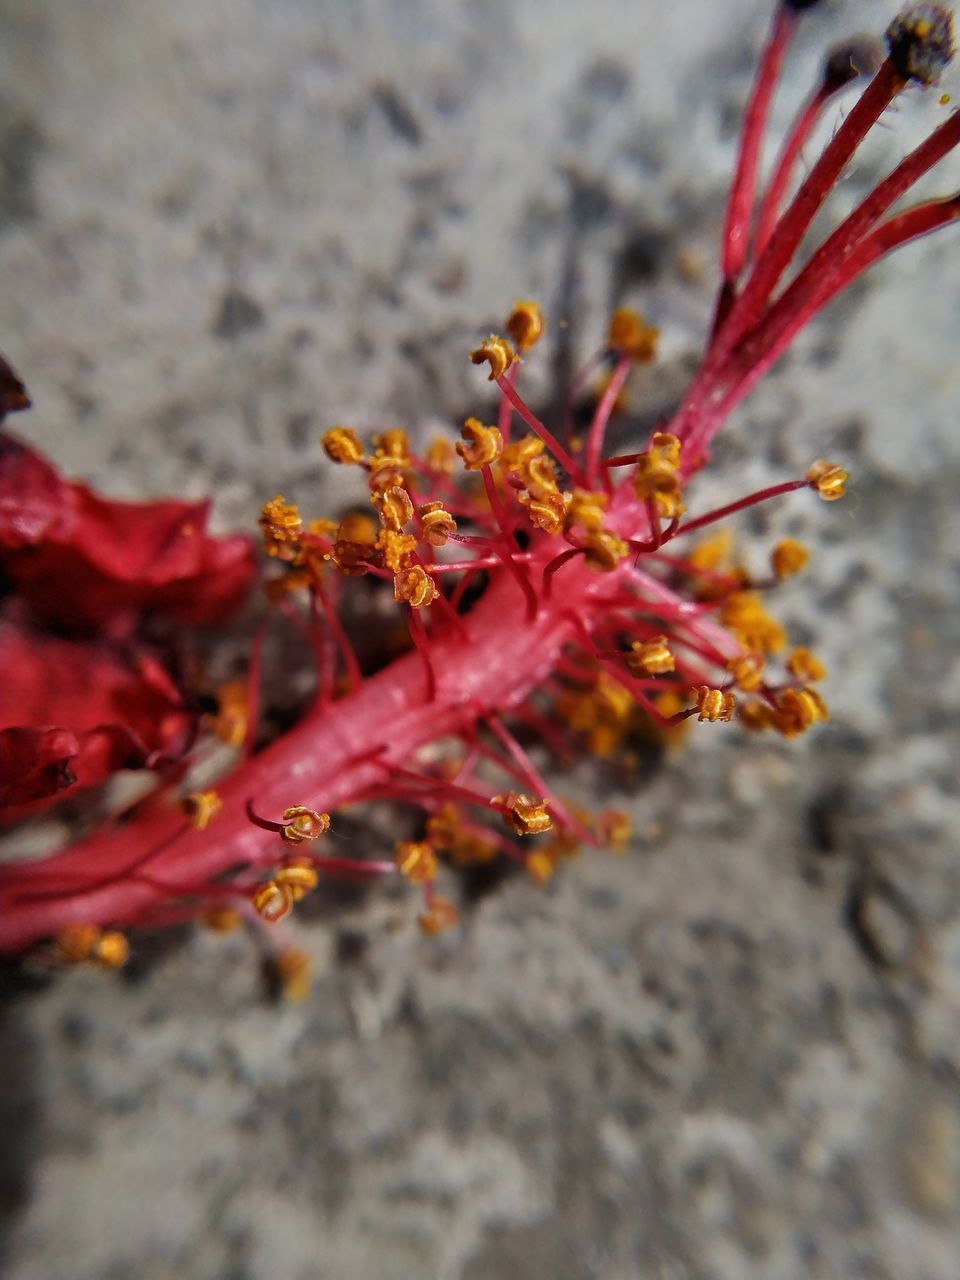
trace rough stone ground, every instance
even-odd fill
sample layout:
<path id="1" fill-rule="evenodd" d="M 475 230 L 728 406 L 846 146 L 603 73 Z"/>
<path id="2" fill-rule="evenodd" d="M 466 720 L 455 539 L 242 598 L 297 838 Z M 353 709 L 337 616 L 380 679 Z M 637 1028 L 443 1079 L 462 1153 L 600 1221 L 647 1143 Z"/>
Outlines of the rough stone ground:
<path id="1" fill-rule="evenodd" d="M 300 932 L 319 975 L 309 1003 L 286 1009 L 263 1001 L 255 951 L 241 939 L 179 934 L 117 981 L 85 972 L 7 999 L 3 1014 L 0 1183 L 6 1274 L 19 1280 L 440 1278 L 953 1280 L 960 1251 L 960 872 L 957 435 L 960 244 L 952 231 L 887 265 L 808 333 L 732 424 L 697 501 L 731 497 L 828 454 L 856 475 L 852 500 L 828 509 L 804 494 L 742 527 L 759 560 L 776 533 L 801 533 L 817 547 L 815 570 L 783 596 L 798 639 L 812 639 L 831 667 L 832 726 L 792 744 L 704 730 L 637 782 L 581 769 L 563 783 L 633 807 L 641 835 L 629 856 L 583 858 L 544 891 L 513 881 L 468 908 L 463 929 L 435 943 L 416 935 L 412 897 L 321 895 Z M 166 0 L 0 0 L 0 343 L 34 392 L 37 410 L 21 427 L 64 466 L 119 494 L 213 491 L 222 525 L 251 525 L 261 499 L 279 488 L 316 511 L 339 502 L 316 442 L 325 425 L 452 422 L 484 403 L 484 384 L 463 353 L 518 294 L 544 299 L 555 337 L 528 374 L 541 404 L 620 299 L 640 306 L 664 327 L 664 360 L 632 393 L 640 422 L 668 406 L 690 368 L 709 313 L 714 248 L 737 116 L 768 7 L 760 0 L 545 4 L 530 0 Z M 809 15 L 777 119 L 785 122 L 826 42 L 892 14 L 866 0 Z M 842 186 L 842 207 L 942 112 L 934 94 L 905 103 Z"/>

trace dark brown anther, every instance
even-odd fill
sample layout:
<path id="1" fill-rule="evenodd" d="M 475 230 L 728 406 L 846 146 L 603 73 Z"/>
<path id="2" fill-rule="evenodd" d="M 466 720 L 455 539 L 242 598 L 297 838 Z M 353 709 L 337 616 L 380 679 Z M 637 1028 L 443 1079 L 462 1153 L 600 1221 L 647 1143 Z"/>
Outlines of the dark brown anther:
<path id="1" fill-rule="evenodd" d="M 822 85 L 825 91 L 835 92 L 858 77 L 872 77 L 883 61 L 883 48 L 879 41 L 872 36 L 862 35 L 836 46 L 828 54 L 823 67 Z"/>
<path id="2" fill-rule="evenodd" d="M 901 77 L 926 85 L 935 84 L 953 56 L 954 51 L 951 12 L 944 7 L 934 4 L 922 4 L 905 11 L 892 21 L 887 30 L 886 37 L 889 55 Z"/>

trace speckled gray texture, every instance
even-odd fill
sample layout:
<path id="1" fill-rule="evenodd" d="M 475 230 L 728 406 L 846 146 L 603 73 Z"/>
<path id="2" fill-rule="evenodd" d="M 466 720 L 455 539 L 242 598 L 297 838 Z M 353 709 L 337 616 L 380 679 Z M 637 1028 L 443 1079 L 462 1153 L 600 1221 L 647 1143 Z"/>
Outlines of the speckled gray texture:
<path id="1" fill-rule="evenodd" d="M 564 784 L 634 808 L 641 835 L 628 856 L 582 858 L 544 891 L 511 881 L 466 909 L 463 929 L 436 942 L 416 934 L 413 896 L 321 894 L 298 933 L 318 969 L 314 996 L 295 1010 L 263 1002 L 255 952 L 242 939 L 182 934 L 120 981 L 81 972 L 5 1004 L 0 1179 L 8 1275 L 19 1280 L 397 1280 L 415 1278 L 953 1280 L 960 1248 L 960 937 L 957 546 L 960 242 L 950 231 L 886 264 L 811 330 L 737 416 L 695 494 L 703 507 L 831 455 L 855 473 L 851 500 L 828 509 L 804 493 L 741 526 L 758 566 L 776 533 L 800 533 L 816 547 L 814 570 L 783 593 L 783 613 L 829 662 L 832 726 L 790 744 L 708 726 L 629 788 L 582 765 Z M 638 304 L 664 328 L 663 361 L 634 392 L 644 422 L 673 401 L 709 320 L 715 246 L 736 121 L 765 22 L 761 0 L 554 4 L 523 0 L 165 0 L 0 0 L 0 344 L 30 386 L 38 408 L 18 425 L 61 463 L 115 493 L 214 492 L 220 526 L 251 525 L 264 495 L 280 488 L 317 511 L 340 500 L 316 443 L 325 425 L 451 422 L 486 403 L 485 385 L 463 354 L 519 294 L 544 299 L 555 337 L 528 369 L 532 395 L 545 405 L 571 350 L 589 352 L 614 301 Z M 784 123 L 827 42 L 893 11 L 865 0 L 809 15 L 776 120 Z M 931 94 L 905 102 L 841 185 L 841 209 L 945 110 Z M 958 166 L 933 189 L 956 189 Z"/>

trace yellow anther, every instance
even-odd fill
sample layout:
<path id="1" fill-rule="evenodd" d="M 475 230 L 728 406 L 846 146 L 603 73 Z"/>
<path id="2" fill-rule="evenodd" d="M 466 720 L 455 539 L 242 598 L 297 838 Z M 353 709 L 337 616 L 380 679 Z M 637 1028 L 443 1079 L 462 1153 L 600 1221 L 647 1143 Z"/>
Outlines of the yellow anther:
<path id="1" fill-rule="evenodd" d="M 629 356 L 637 363 L 646 363 L 653 359 L 656 354 L 659 329 L 651 325 L 635 311 L 626 307 L 622 307 L 613 312 L 608 329 L 608 344 L 621 354 Z"/>
<path id="2" fill-rule="evenodd" d="M 558 490 L 535 496 L 531 492 L 524 490 L 517 494 L 518 502 L 526 508 L 529 519 L 537 527 L 552 535 L 558 535 L 564 531 L 567 515 L 567 501 L 565 495 Z"/>
<path id="3" fill-rule="evenodd" d="M 500 462 L 504 472 L 522 472 L 532 460 L 542 454 L 545 446 L 542 440 L 532 434 L 528 434 L 504 446 L 501 453 Z"/>
<path id="4" fill-rule="evenodd" d="M 294 899 L 290 889 L 271 880 L 256 886 L 251 896 L 251 904 L 258 915 L 269 923 L 277 923 L 291 913 Z"/>
<path id="5" fill-rule="evenodd" d="M 414 510 L 412 501 L 405 488 L 394 486 L 373 493 L 371 499 L 378 510 L 383 528 L 397 533 L 413 518 Z"/>
<path id="6" fill-rule="evenodd" d="M 356 543 L 373 544 L 376 540 L 379 530 L 377 524 L 367 512 L 354 512 L 346 513 L 334 531 L 337 539 Z"/>
<path id="7" fill-rule="evenodd" d="M 430 844 L 424 841 L 406 841 L 396 843 L 394 851 L 394 862 L 401 874 L 413 884 L 424 884 L 435 879 L 437 868 L 436 854 Z"/>
<path id="8" fill-rule="evenodd" d="M 213 789 L 189 794 L 182 799 L 181 806 L 191 826 L 197 830 L 204 830 L 218 814 L 222 807 L 222 802 L 218 793 Z"/>
<path id="9" fill-rule="evenodd" d="M 734 680 L 738 688 L 745 692 L 754 692 L 762 686 L 764 678 L 763 674 L 765 662 L 763 655 L 759 653 L 748 653 L 732 659 L 727 664 L 727 668 Z"/>
<path id="10" fill-rule="evenodd" d="M 277 954 L 274 960 L 274 967 L 277 981 L 284 999 L 294 1003 L 301 1002 L 308 996 L 312 981 L 312 966 L 309 954 L 300 948 L 286 947 Z"/>
<path id="11" fill-rule="evenodd" d="M 125 935 L 117 931 L 109 931 L 103 933 L 96 943 L 93 952 L 93 959 L 105 968 L 118 969 L 124 966 L 129 958 L 129 944 Z"/>
<path id="12" fill-rule="evenodd" d="M 428 448 L 425 455 L 425 460 L 430 468 L 445 474 L 452 474 L 456 465 L 456 457 L 454 448 L 450 441 L 443 437 L 436 437 Z"/>
<path id="13" fill-rule="evenodd" d="M 240 914 L 232 908 L 224 906 L 219 906 L 208 909 L 198 918 L 200 923 L 213 932 L 224 933 L 232 932 L 238 928 L 242 921 Z"/>
<path id="14" fill-rule="evenodd" d="M 714 571 L 729 562 L 733 552 L 734 540 L 733 535 L 729 529 L 721 529 L 699 542 L 687 555 L 688 563 L 697 571 Z"/>
<path id="15" fill-rule="evenodd" d="M 373 437 L 375 448 L 374 459 L 379 460 L 391 459 L 403 467 L 410 466 L 410 452 L 409 439 L 406 431 L 400 428 L 391 428 Z"/>
<path id="16" fill-rule="evenodd" d="M 517 358 L 509 344 L 503 337 L 493 334 L 482 342 L 480 346 L 470 353 L 470 359 L 475 364 L 488 363 L 490 368 L 489 381 L 495 381 L 503 376 Z"/>
<path id="17" fill-rule="evenodd" d="M 416 537 L 411 534 L 404 534 L 388 529 L 383 529 L 378 536 L 376 545 L 381 554 L 383 562 L 392 572 L 397 573 L 405 568 L 409 559 L 416 547 Z"/>
<path id="18" fill-rule="evenodd" d="M 455 519 L 444 507 L 442 501 L 434 501 L 421 505 L 418 509 L 418 514 L 420 521 L 423 540 L 432 546 L 439 547 L 444 546 L 450 537 L 457 532 L 457 525 Z"/>
<path id="19" fill-rule="evenodd" d="M 394 597 L 397 602 L 405 603 L 417 609 L 431 605 L 440 594 L 431 575 L 421 565 L 408 565 L 395 572 L 394 581 Z"/>
<path id="20" fill-rule="evenodd" d="M 326 557 L 334 566 L 338 572 L 345 576 L 362 576 L 368 573 L 370 565 L 376 563 L 379 553 L 373 543 L 338 538 Z"/>
<path id="21" fill-rule="evenodd" d="M 275 872 L 274 877 L 275 882 L 289 890 L 294 901 L 298 901 L 308 893 L 315 889 L 319 881 L 318 873 L 315 867 L 305 859 L 292 859 L 287 861 Z"/>
<path id="22" fill-rule="evenodd" d="M 735 698 L 731 692 L 703 685 L 698 687 L 696 691 L 696 706 L 699 722 L 729 722 L 735 709 Z"/>
<path id="23" fill-rule="evenodd" d="M 809 552 L 805 545 L 793 538 L 785 538 L 774 547 L 770 558 L 773 571 L 778 578 L 785 578 L 801 572 L 806 566 L 809 560 Z"/>
<path id="24" fill-rule="evenodd" d="M 669 646 L 665 636 L 661 635 L 644 641 L 633 641 L 631 647 L 631 652 L 625 656 L 628 669 L 635 675 L 652 677 L 673 672 L 676 667 L 675 657 Z"/>
<path id="25" fill-rule="evenodd" d="M 615 853 L 623 853 L 632 835 L 632 824 L 628 815 L 621 811 L 615 810 L 605 810 L 599 814 L 596 823 L 597 836 Z"/>
<path id="26" fill-rule="evenodd" d="M 440 895 L 434 895 L 427 909 L 418 918 L 419 927 L 426 935 L 437 935 L 455 926 L 458 921 L 458 912 L 453 903 Z"/>
<path id="27" fill-rule="evenodd" d="M 470 832 L 464 831 L 462 817 L 454 805 L 448 803 L 428 818 L 426 828 L 427 839 L 432 849 L 446 849 L 454 863 L 459 866 L 474 865 L 492 860 L 498 853 L 497 846 L 491 841 L 485 840 Z"/>
<path id="28" fill-rule="evenodd" d="M 493 802 L 504 807 L 506 811 L 503 815 L 505 822 L 520 836 L 536 835 L 551 831 L 552 822 L 547 809 L 547 803 L 544 799 L 538 802 L 524 794 L 511 791 L 503 795 L 495 796 Z"/>
<path id="29" fill-rule="evenodd" d="M 288 560 L 294 559 L 298 552 L 303 529 L 302 519 L 296 504 L 286 502 L 283 496 L 279 494 L 264 504 L 259 522 L 262 531 L 265 551 L 272 556 Z"/>
<path id="30" fill-rule="evenodd" d="M 679 466 L 682 449 L 682 441 L 676 436 L 670 433 L 658 432 L 652 436 L 649 451 L 660 460 L 674 467 Z"/>
<path id="31" fill-rule="evenodd" d="M 242 745 L 246 737 L 248 716 L 248 685 L 245 679 L 228 682 L 215 691 L 216 710 L 204 719 L 205 725 L 216 738 L 230 746 L 237 747 Z"/>
<path id="32" fill-rule="evenodd" d="M 608 530 L 601 530 L 595 533 L 588 534 L 584 539 L 582 545 L 587 563 L 592 567 L 604 572 L 613 571 L 629 553 L 629 545 L 621 538 Z"/>
<path id="33" fill-rule="evenodd" d="M 678 469 L 682 442 L 676 437 L 666 433 L 656 433 L 652 439 L 649 449 L 638 457 L 634 477 L 634 484 L 637 497 L 644 501 L 652 501 L 661 516 L 672 519 L 683 513 L 684 508 L 680 498 L 681 478 Z"/>
<path id="34" fill-rule="evenodd" d="M 791 675 L 805 683 L 813 683 L 825 678 L 827 674 L 826 666 L 807 648 L 799 646 L 791 652 L 786 661 L 786 666 Z"/>
<path id="35" fill-rule="evenodd" d="M 776 722 L 776 714 L 767 703 L 757 700 L 739 703 L 737 710 L 738 719 L 745 728 L 751 731 L 762 731 L 771 727 Z"/>
<path id="36" fill-rule="evenodd" d="M 641 455 L 637 461 L 634 477 L 635 490 L 638 498 L 642 500 L 648 500 L 662 494 L 674 495 L 680 488 L 680 479 L 675 466 L 648 452 Z"/>
<path id="37" fill-rule="evenodd" d="M 502 436 L 498 428 L 491 426 L 484 426 L 478 419 L 471 417 L 465 421 L 462 431 L 463 441 L 456 444 L 456 449 L 468 471 L 478 470 L 495 462 L 499 458 L 502 448 Z"/>
<path id="38" fill-rule="evenodd" d="M 68 926 L 59 932 L 56 939 L 56 949 L 58 957 L 64 962 L 70 964 L 78 964 L 92 957 L 101 937 L 101 931 L 98 926 L 91 924 L 78 924 Z"/>
<path id="39" fill-rule="evenodd" d="M 368 461 L 368 487 L 372 493 L 393 487 L 403 487 L 407 482 L 409 475 L 409 469 L 390 457 L 371 457 Z"/>
<path id="40" fill-rule="evenodd" d="M 540 499 L 559 492 L 556 476 L 556 466 L 552 458 L 545 454 L 541 454 L 532 457 L 527 461 L 520 473 L 527 489 L 534 497 Z"/>
<path id="41" fill-rule="evenodd" d="M 529 875 L 541 885 L 545 884 L 551 877 L 554 871 L 554 860 L 546 850 L 538 850 L 527 855 L 524 861 L 525 867 Z"/>
<path id="42" fill-rule="evenodd" d="M 721 607 L 720 616 L 722 622 L 748 651 L 763 653 L 779 653 L 786 645 L 786 632 L 783 626 L 766 612 L 759 594 L 755 592 L 742 591 L 731 594 Z"/>
<path id="43" fill-rule="evenodd" d="M 291 806 L 284 810 L 281 816 L 284 824 L 280 833 L 285 842 L 295 845 L 315 840 L 321 837 L 328 831 L 330 824 L 329 814 L 313 810 L 304 806 Z"/>
<path id="44" fill-rule="evenodd" d="M 506 322 L 506 329 L 518 352 L 523 353 L 533 347 L 541 338 L 545 330 L 545 322 L 541 308 L 536 302 L 525 300 L 517 300 Z"/>
<path id="45" fill-rule="evenodd" d="M 338 522 L 324 517 L 319 517 L 310 521 L 307 527 L 307 533 L 313 537 L 320 538 L 330 541 L 337 535 Z"/>
<path id="46" fill-rule="evenodd" d="M 322 439 L 322 446 L 331 460 L 338 464 L 355 465 L 363 461 L 365 452 L 362 442 L 356 433 L 350 428 L 339 426 L 327 431 Z"/>
<path id="47" fill-rule="evenodd" d="M 606 493 L 575 489 L 571 496 L 568 509 L 568 526 L 577 526 L 584 532 L 590 534 L 602 531 L 606 509 L 609 504 L 609 499 Z"/>
<path id="48" fill-rule="evenodd" d="M 780 733 L 787 738 L 804 732 L 816 723 L 830 721 L 829 712 L 823 699 L 815 690 L 808 688 L 784 690 L 778 697 L 775 724 Z"/>
<path id="49" fill-rule="evenodd" d="M 669 492 L 660 491 L 653 494 L 652 499 L 655 510 L 661 518 L 669 520 L 679 519 L 686 511 L 679 489 Z"/>
<path id="50" fill-rule="evenodd" d="M 462 835 L 462 819 L 460 814 L 453 804 L 446 804 L 427 818 L 426 827 L 427 839 L 434 848 L 445 849 L 451 848 Z"/>
<path id="51" fill-rule="evenodd" d="M 833 501 L 842 498 L 846 492 L 846 483 L 849 478 L 847 472 L 837 465 L 824 460 L 818 460 L 809 469 L 806 474 L 806 480 L 824 501 Z"/>
<path id="52" fill-rule="evenodd" d="M 602 716 L 623 723 L 632 715 L 635 705 L 634 695 L 619 682 L 602 670 L 598 675 L 592 698 L 596 707 Z"/>

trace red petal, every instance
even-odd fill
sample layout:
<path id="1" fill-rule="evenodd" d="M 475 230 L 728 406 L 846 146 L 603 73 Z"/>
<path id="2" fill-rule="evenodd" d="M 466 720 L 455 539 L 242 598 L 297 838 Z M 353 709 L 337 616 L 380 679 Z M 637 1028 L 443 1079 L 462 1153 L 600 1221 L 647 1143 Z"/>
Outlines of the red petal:
<path id="1" fill-rule="evenodd" d="M 131 629 L 135 614 L 159 614 L 190 625 L 217 623 L 242 604 L 254 574 L 253 544 L 244 536 L 212 537 L 206 533 L 210 504 L 163 500 L 146 504 L 105 500 L 83 484 L 65 481 L 45 459 L 5 433 L 0 433 L 0 571 L 35 614 L 72 630 L 110 629 L 115 634 Z"/>
<path id="2" fill-rule="evenodd" d="M 79 752 L 79 743 L 75 734 L 64 728 L 13 727 L 0 730 L 0 812 L 7 806 L 24 804 L 55 795 L 76 782 L 69 764 Z"/>
<path id="3" fill-rule="evenodd" d="M 0 702 L 0 818 L 5 822 L 23 816 L 20 806 L 61 794 L 65 789 L 95 786 L 121 768 L 152 767 L 179 759 L 193 743 L 197 717 L 184 704 L 169 676 L 152 656 L 143 652 L 130 655 L 105 644 L 71 640 L 22 629 L 8 622 L 0 624 L 0 667 L 4 674 Z"/>

